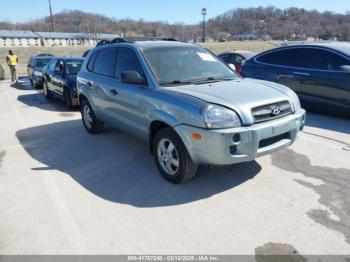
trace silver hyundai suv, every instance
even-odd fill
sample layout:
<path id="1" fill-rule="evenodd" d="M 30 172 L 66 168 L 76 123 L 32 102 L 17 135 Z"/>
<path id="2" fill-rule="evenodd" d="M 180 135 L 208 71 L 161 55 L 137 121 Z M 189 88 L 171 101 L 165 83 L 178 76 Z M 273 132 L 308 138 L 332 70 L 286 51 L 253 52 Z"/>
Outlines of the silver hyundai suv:
<path id="1" fill-rule="evenodd" d="M 250 79 L 242 79 L 232 70 L 208 50 L 193 44 L 174 41 L 131 41 L 120 39 L 114 43 L 108 43 L 99 46 L 89 52 L 78 76 L 77 82 L 83 125 L 89 133 L 96 134 L 101 132 L 106 122 L 149 143 L 156 165 L 163 177 L 173 183 L 179 183 L 187 181 L 195 175 L 198 165 L 229 165 L 253 160 L 257 157 L 279 150 L 291 145 L 303 130 L 305 119 L 305 112 L 301 107 L 297 96 L 291 89 L 275 83 Z"/>

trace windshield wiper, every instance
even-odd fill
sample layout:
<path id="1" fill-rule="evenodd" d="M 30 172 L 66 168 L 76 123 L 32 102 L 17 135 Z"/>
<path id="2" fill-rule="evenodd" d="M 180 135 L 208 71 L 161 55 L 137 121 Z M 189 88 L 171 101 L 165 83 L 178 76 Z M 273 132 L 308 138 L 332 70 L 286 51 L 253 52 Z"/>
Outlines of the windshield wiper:
<path id="1" fill-rule="evenodd" d="M 196 85 L 208 83 L 218 82 L 222 81 L 226 81 L 235 80 L 235 78 L 223 77 L 206 77 L 208 78 L 197 79 L 181 81 L 182 80 L 177 80 L 165 82 L 161 82 L 160 85 L 183 85 L 196 84 Z"/>
<path id="2" fill-rule="evenodd" d="M 194 81 L 195 84 L 201 84 L 217 82 L 224 81 L 230 81 L 235 79 L 236 78 L 222 77 L 209 77 L 207 78 L 199 79 Z"/>
<path id="3" fill-rule="evenodd" d="M 161 82 L 160 85 L 186 85 L 193 84 L 193 81 L 188 81 L 174 80 L 175 81 Z"/>

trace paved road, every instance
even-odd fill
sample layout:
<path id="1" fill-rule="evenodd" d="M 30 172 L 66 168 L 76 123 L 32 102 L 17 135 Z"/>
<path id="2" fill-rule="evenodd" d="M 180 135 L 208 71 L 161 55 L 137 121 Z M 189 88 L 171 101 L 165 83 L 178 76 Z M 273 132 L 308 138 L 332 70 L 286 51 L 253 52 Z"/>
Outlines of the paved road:
<path id="1" fill-rule="evenodd" d="M 301 254 L 350 254 L 350 151 L 343 150 L 350 141 L 350 121 L 315 115 L 309 115 L 305 134 L 290 148 L 250 163 L 214 169 L 200 168 L 198 176 L 188 184 L 175 186 L 168 183 L 159 176 L 148 150 L 147 145 L 119 131 L 108 128 L 100 136 L 91 136 L 83 130 L 79 113 L 74 111 L 66 111 L 59 101 L 48 103 L 40 92 L 32 90 L 25 81 L 15 88 L 7 82 L 0 82 L 0 254 L 209 254 L 246 254 L 297 251 Z"/>

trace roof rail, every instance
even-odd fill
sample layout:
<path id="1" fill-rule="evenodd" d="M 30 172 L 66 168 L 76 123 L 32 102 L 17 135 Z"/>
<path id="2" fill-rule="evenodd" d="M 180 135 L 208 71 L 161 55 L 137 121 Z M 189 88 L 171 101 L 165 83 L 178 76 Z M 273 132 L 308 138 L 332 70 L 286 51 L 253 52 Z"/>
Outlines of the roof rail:
<path id="1" fill-rule="evenodd" d="M 179 41 L 174 38 L 170 37 L 132 37 L 128 38 L 118 37 L 111 40 L 104 39 L 99 41 L 96 46 L 104 45 L 108 44 L 123 43 L 133 43 L 137 41 Z"/>
<path id="2" fill-rule="evenodd" d="M 97 42 L 96 46 L 99 46 L 109 44 L 111 43 L 111 41 L 106 39 L 104 39 L 100 40 L 99 42 Z"/>

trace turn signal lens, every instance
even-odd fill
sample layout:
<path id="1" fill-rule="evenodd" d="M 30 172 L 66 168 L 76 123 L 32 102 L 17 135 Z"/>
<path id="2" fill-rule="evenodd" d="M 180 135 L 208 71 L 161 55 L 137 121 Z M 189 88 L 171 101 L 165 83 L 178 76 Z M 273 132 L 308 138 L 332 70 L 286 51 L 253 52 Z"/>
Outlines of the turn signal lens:
<path id="1" fill-rule="evenodd" d="M 193 133 L 192 136 L 193 139 L 200 140 L 201 139 L 201 135 L 198 133 Z"/>

